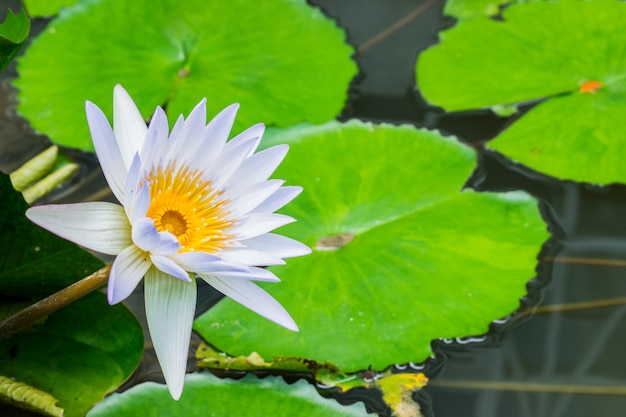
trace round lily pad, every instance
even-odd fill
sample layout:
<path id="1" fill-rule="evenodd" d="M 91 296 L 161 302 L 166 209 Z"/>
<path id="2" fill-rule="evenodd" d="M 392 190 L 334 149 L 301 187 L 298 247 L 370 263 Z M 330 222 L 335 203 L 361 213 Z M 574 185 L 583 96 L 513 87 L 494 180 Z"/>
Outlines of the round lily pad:
<path id="1" fill-rule="evenodd" d="M 19 78 L 14 82 L 20 91 L 18 109 L 36 129 L 49 135 L 54 142 L 87 150 L 93 150 L 84 116 L 84 100 L 95 102 L 110 116 L 112 109 L 112 92 L 114 84 L 121 83 L 135 100 L 143 116 L 147 119 L 158 105 L 164 105 L 172 121 L 180 114 L 187 114 L 203 97 L 207 97 L 208 112 L 213 115 L 228 105 L 239 101 L 241 108 L 234 130 L 238 131 L 260 122 L 270 125 L 286 126 L 305 120 L 317 124 L 333 119 L 343 108 L 350 80 L 357 72 L 356 64 L 349 59 L 354 49 L 345 43 L 345 33 L 320 11 L 301 0 L 282 0 L 266 2 L 203 0 L 176 1 L 166 0 L 155 3 L 150 0 L 122 2 L 111 0 L 86 0 L 61 10 L 59 15 L 32 44 L 18 63 Z"/>
<path id="2" fill-rule="evenodd" d="M 348 406 L 341 406 L 333 400 L 320 397 L 313 386 L 302 380 L 289 386 L 281 378 L 269 377 L 260 380 L 252 375 L 237 381 L 226 379 L 220 379 L 207 373 L 187 375 L 185 382 L 185 388 L 180 401 L 173 401 L 164 385 L 153 383 L 140 384 L 121 394 L 115 394 L 107 398 L 88 413 L 88 417 L 105 417 L 114 416 L 119 417 L 145 415 L 156 416 L 185 415 L 190 416 L 199 415 L 199 409 L 203 417 L 264 417 L 268 416 L 283 417 L 299 416 L 304 417 L 364 417 L 369 416 L 361 403 Z"/>
<path id="3" fill-rule="evenodd" d="M 301 330 L 297 333 L 288 331 L 250 312 L 229 299 L 225 299 L 195 321 L 195 329 L 216 347 L 233 355 L 244 355 L 256 350 L 262 357 L 293 356 L 331 362 L 348 372 L 371 367 L 380 369 L 394 363 L 423 361 L 432 354 L 430 343 L 433 339 L 485 334 L 491 321 L 505 316 L 519 307 L 519 299 L 526 294 L 525 283 L 535 276 L 536 257 L 547 235 L 536 201 L 521 193 L 497 194 L 460 191 L 475 165 L 475 151 L 437 133 L 406 126 L 375 125 L 353 122 L 347 124 L 331 123 L 321 126 L 300 126 L 282 131 L 269 132 L 266 145 L 282 142 L 291 144 L 290 152 L 275 176 L 304 187 L 303 193 L 282 211 L 298 220 L 278 231 L 314 247 L 312 255 L 288 260 L 286 265 L 271 268 L 283 282 L 263 285 L 292 315 Z"/>
<path id="4" fill-rule="evenodd" d="M 23 3 L 31 17 L 44 17 L 53 16 L 59 13 L 60 9 L 63 7 L 67 7 L 75 4 L 80 0 L 23 0 Z"/>
<path id="5" fill-rule="evenodd" d="M 36 326 L 34 331 L 14 335 L 10 338 L 0 341 L 0 375 L 14 379 L 52 395 L 60 401 L 56 405 L 63 410 L 66 417 L 81 417 L 108 393 L 118 388 L 135 369 L 143 352 L 143 336 L 141 328 L 133 314 L 122 305 L 109 306 L 104 294 L 93 293 L 50 315 L 42 325 Z"/>
<path id="6" fill-rule="evenodd" d="M 510 3 L 510 1 L 502 0 L 474 0 L 470 2 L 463 0 L 447 0 L 443 11 L 444 15 L 449 15 L 459 19 L 468 19 L 480 17 L 487 17 L 496 15 L 499 11 L 499 7 L 501 4 Z"/>
<path id="7" fill-rule="evenodd" d="M 516 161 L 542 172 L 559 178 L 596 183 L 626 182 L 626 172 L 616 157 L 624 146 L 624 137 L 621 131 L 622 120 L 626 110 L 626 55 L 621 52 L 626 41 L 626 3 L 612 0 L 543 2 L 513 5 L 503 10 L 503 20 L 481 19 L 462 21 L 455 27 L 441 34 L 441 43 L 423 53 L 417 65 L 417 79 L 420 90 L 429 101 L 450 111 L 484 108 L 546 99 L 516 121 L 488 145 Z"/>

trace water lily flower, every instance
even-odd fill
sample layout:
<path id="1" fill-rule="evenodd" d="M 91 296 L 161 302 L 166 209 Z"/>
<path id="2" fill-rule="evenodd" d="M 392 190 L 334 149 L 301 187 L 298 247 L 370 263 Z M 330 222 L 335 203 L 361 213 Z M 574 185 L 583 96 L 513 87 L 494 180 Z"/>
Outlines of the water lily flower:
<path id="1" fill-rule="evenodd" d="M 119 85 L 114 88 L 113 129 L 101 110 L 91 102 L 86 102 L 86 113 L 94 146 L 108 184 L 121 205 L 107 202 L 93 202 L 32 207 L 25 213 L 31 221 L 56 234 L 88 249 L 107 255 L 115 255 L 108 280 L 107 292 L 109 303 L 114 304 L 126 299 L 144 277 L 145 305 L 150 335 L 170 393 L 175 400 L 182 394 L 192 324 L 196 302 L 196 275 L 225 295 L 264 317 L 294 331 L 299 330 L 292 318 L 276 300 L 252 281 L 280 281 L 273 273 L 261 267 L 285 263 L 283 258 L 309 254 L 311 249 L 297 241 L 269 232 L 295 220 L 288 216 L 274 213 L 300 193 L 301 187 L 283 186 L 283 180 L 268 179 L 287 153 L 287 145 L 279 145 L 254 154 L 264 132 L 263 124 L 255 125 L 227 141 L 238 108 L 236 104 L 226 108 L 207 124 L 205 99 L 197 105 L 186 120 L 180 115 L 170 132 L 165 112 L 158 106 L 147 127 L 130 95 Z"/>

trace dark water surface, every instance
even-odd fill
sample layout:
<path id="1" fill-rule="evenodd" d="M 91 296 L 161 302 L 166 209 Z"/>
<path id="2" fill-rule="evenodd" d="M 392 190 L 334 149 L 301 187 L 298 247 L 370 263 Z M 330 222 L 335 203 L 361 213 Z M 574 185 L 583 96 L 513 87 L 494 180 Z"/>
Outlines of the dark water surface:
<path id="1" fill-rule="evenodd" d="M 534 417 L 623 416 L 626 412 L 626 282 L 626 185 L 613 185 L 604 188 L 554 180 L 521 167 L 496 154 L 479 149 L 479 168 L 468 184 L 480 190 L 526 190 L 538 198 L 553 238 L 542 249 L 538 266 L 538 278 L 529 283 L 529 297 L 523 304 L 536 308 L 535 315 L 520 310 L 506 322 L 495 323 L 489 337 L 462 341 L 434 341 L 438 359 L 426 364 L 424 370 L 432 381 L 417 396 L 425 414 L 438 417 Z M 452 19 L 440 16 L 444 0 L 311 0 L 348 31 L 348 39 L 356 48 L 361 74 L 352 84 L 350 99 L 340 119 L 357 118 L 378 122 L 407 123 L 441 130 L 477 145 L 495 136 L 508 121 L 480 111 L 451 115 L 426 104 L 415 87 L 414 74 L 415 62 L 418 52 L 437 42 L 437 31 L 455 23 Z M 47 146 L 47 138 L 31 133 L 27 124 L 14 116 L 14 93 L 5 79 L 15 74 L 10 68 L 0 79 L 0 169 L 10 171 Z M 55 201 L 103 198 L 107 188 L 94 157 L 80 153 L 71 153 L 83 166 L 75 181 L 79 185 L 52 196 Z M 362 400 L 380 416 L 390 414 L 376 395 L 354 391 L 341 401 Z M 147 355 L 131 383 L 159 377 L 159 369 L 153 357 Z M 129 306 L 141 316 L 141 294 L 136 294 Z M 207 288 L 201 288 L 210 302 L 198 308 L 205 308 L 218 297 Z M 20 4 L 14 0 L 1 0 L 0 17 L 6 6 Z M 0 415 L 25 415 L 16 410 L 0 408 Z M 36 21 L 33 26 L 41 27 L 43 22 Z"/>

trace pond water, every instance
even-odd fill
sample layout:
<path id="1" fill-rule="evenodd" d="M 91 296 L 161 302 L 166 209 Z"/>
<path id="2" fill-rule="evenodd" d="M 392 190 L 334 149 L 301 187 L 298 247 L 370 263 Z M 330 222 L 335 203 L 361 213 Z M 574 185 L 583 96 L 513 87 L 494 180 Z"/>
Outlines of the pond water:
<path id="1" fill-rule="evenodd" d="M 626 186 L 616 185 L 603 188 L 554 180 L 514 164 L 495 154 L 481 150 L 480 167 L 470 182 L 475 188 L 492 191 L 523 189 L 538 197 L 553 237 L 541 251 L 537 278 L 529 284 L 528 310 L 520 310 L 506 322 L 494 324 L 488 337 L 457 341 L 434 341 L 439 358 L 425 364 L 424 371 L 432 381 L 417 396 L 425 415 L 440 417 L 533 417 L 622 416 L 626 407 L 626 359 L 623 351 L 626 344 L 626 283 L 623 276 L 626 263 Z M 438 129 L 477 145 L 493 137 L 508 121 L 482 112 L 446 115 L 439 109 L 427 105 L 415 89 L 414 72 L 415 58 L 419 51 L 436 42 L 437 31 L 454 23 L 441 15 L 443 0 L 420 1 L 416 0 L 311 0 L 346 28 L 350 42 L 358 48 L 357 58 L 362 74 L 353 82 L 351 97 L 340 119 L 357 118 L 378 122 L 407 123 Z M 5 78 L 15 74 L 11 68 L 5 73 L 0 94 L 0 169 L 11 170 L 47 146 L 46 138 L 30 133 L 28 125 L 14 116 L 14 95 Z M 107 194 L 106 186 L 93 156 L 77 153 L 74 157 L 82 164 L 80 183 L 52 196 L 56 202 L 99 198 Z M 341 401 L 362 400 L 373 411 L 382 416 L 390 413 L 376 396 L 357 391 L 340 397 Z M 130 384 L 153 378 L 159 371 L 153 357 L 147 356 Z M 141 294 L 130 300 L 131 308 L 141 315 Z M 218 299 L 207 287 L 205 291 L 209 304 Z M 18 411 L 0 408 L 1 415 L 17 415 Z"/>

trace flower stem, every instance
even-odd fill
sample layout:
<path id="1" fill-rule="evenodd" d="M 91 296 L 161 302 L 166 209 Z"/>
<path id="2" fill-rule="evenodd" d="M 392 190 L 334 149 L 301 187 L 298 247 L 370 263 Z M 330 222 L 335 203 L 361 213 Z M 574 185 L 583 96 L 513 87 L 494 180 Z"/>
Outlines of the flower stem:
<path id="1" fill-rule="evenodd" d="M 22 310 L 0 323 L 0 340 L 7 338 L 17 331 L 26 327 L 32 324 L 76 300 L 99 288 L 106 283 L 109 276 L 111 265 L 107 265 L 101 269 L 73 284 Z"/>

